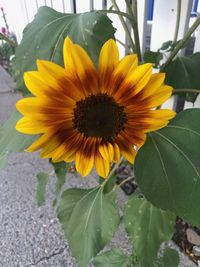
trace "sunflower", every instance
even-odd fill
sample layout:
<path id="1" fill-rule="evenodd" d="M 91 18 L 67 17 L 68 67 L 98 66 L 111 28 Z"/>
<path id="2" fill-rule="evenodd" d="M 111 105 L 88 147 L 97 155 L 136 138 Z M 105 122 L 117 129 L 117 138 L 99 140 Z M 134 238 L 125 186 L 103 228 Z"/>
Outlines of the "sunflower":
<path id="1" fill-rule="evenodd" d="M 176 114 L 171 110 L 154 110 L 171 96 L 172 88 L 163 84 L 165 77 L 164 73 L 152 74 L 152 64 L 138 65 L 137 56 L 133 54 L 126 56 L 120 60 L 117 46 L 114 40 L 110 39 L 102 46 L 97 70 L 90 58 L 83 48 L 72 42 L 68 36 L 64 42 L 63 52 L 64 56 L 64 68 L 52 62 L 43 60 L 37 60 L 37 71 L 25 72 L 24 77 L 26 86 L 34 96 L 20 100 L 16 103 L 17 109 L 25 116 L 17 122 L 16 129 L 24 134 L 40 134 L 39 138 L 27 149 L 28 153 L 41 149 L 41 158 L 51 158 L 53 162 L 63 161 L 68 162 L 76 161 L 76 170 L 83 176 L 87 176 L 95 165 L 98 174 L 104 178 L 108 176 L 111 163 L 120 161 L 120 154 L 133 164 L 137 149 L 144 144 L 146 133 L 159 129 L 167 125 L 169 121 Z"/>

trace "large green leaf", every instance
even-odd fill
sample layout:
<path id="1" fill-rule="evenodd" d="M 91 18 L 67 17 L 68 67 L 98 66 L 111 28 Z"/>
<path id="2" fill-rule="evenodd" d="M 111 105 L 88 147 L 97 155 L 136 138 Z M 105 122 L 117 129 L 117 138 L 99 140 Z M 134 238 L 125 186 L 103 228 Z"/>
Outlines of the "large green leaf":
<path id="1" fill-rule="evenodd" d="M 179 264 L 179 255 L 177 251 L 173 249 L 167 248 L 164 252 L 164 253 L 163 257 L 159 258 L 154 264 L 153 267 L 177 267 Z"/>
<path id="2" fill-rule="evenodd" d="M 176 217 L 173 213 L 165 211 L 155 207 L 149 202 L 145 198 L 132 197 L 127 203 L 125 208 L 125 212 L 124 219 L 126 230 L 133 241 L 133 246 L 137 257 L 141 266 L 146 267 L 150 267 L 155 259 L 156 259 L 158 250 L 162 242 L 171 239 L 174 229 L 175 219 Z"/>
<path id="3" fill-rule="evenodd" d="M 14 111 L 9 119 L 4 125 L 0 127 L 0 168 L 5 166 L 6 161 L 7 157 L 10 152 L 21 152 L 31 144 L 36 138 L 35 136 L 25 135 L 20 133 L 15 130 L 15 126 L 17 122 L 21 117 L 21 115 L 16 111 Z"/>
<path id="4" fill-rule="evenodd" d="M 94 267 L 127 267 L 130 260 L 130 258 L 125 255 L 124 254 L 120 249 L 116 248 L 115 248 L 111 250 L 100 254 L 101 255 L 96 256 L 93 262 Z"/>
<path id="5" fill-rule="evenodd" d="M 89 190 L 77 189 L 70 189 L 65 191 L 62 195 L 58 205 L 57 214 L 61 224 L 62 224 L 64 231 L 69 242 L 72 253 L 76 258 L 79 267 L 86 267 L 90 259 L 98 253 L 112 237 L 116 230 L 119 223 L 119 217 L 118 210 L 113 197 L 114 192 L 106 195 L 103 194 L 103 190 L 101 186 Z"/>
<path id="6" fill-rule="evenodd" d="M 147 63 L 152 63 L 155 68 L 158 68 L 159 64 L 163 57 L 163 54 L 161 52 L 157 51 L 158 52 L 150 51 L 146 51 L 144 54 L 144 62 Z"/>
<path id="7" fill-rule="evenodd" d="M 43 205 L 45 201 L 45 197 L 46 187 L 49 179 L 49 175 L 45 173 L 41 172 L 37 174 L 37 188 L 36 193 L 37 205 L 39 206 Z"/>
<path id="8" fill-rule="evenodd" d="M 17 83 L 17 87 L 26 94 L 27 92 L 23 79 L 24 72 L 36 69 L 36 65 L 35 64 L 37 59 L 43 59 L 53 61 L 61 65 L 63 64 L 63 53 L 62 49 L 64 40 L 66 36 L 70 36 L 73 41 L 81 45 L 89 54 L 95 63 L 97 63 L 100 50 L 104 42 L 110 38 L 114 38 L 115 29 L 113 27 L 111 22 L 107 16 L 96 11 L 80 14 L 64 14 L 56 11 L 48 7 L 41 7 L 36 15 L 34 20 L 26 27 L 23 33 L 23 38 L 21 43 L 16 50 L 16 55 L 13 61 L 13 73 Z"/>
<path id="9" fill-rule="evenodd" d="M 199 52 L 189 56 L 181 57 L 177 57 L 166 69 L 166 84 L 172 85 L 174 89 L 200 89 L 200 74 L 199 76 L 200 68 L 200 54 Z M 198 94 L 194 94 L 190 93 L 186 94 L 186 98 L 188 101 L 195 102 L 197 95 Z"/>
<path id="10" fill-rule="evenodd" d="M 157 132 L 150 133 L 144 146 L 140 149 L 136 158 L 135 169 L 136 178 L 139 186 L 146 198 L 156 206 L 166 210 L 170 210 L 192 224 L 200 226 L 200 211 L 199 207 L 200 199 L 200 109 L 190 109 L 180 113 L 173 119 L 169 125 Z"/>

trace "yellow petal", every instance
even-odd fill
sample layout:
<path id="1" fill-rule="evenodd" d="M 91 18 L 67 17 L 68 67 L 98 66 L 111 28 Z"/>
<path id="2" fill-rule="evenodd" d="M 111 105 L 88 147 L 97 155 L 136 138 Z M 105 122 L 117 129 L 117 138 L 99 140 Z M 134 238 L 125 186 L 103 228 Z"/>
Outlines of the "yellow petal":
<path id="1" fill-rule="evenodd" d="M 146 121 L 148 125 L 146 129 L 145 130 L 146 133 L 149 132 L 157 130 L 162 128 L 166 126 L 169 122 L 169 120 L 173 118 L 176 114 L 173 110 L 154 110 L 156 111 L 151 111 L 151 118 L 147 118 Z"/>
<path id="2" fill-rule="evenodd" d="M 113 160 L 114 162 L 118 162 L 120 159 L 120 151 L 119 147 L 115 142 L 113 146 L 114 150 L 114 155 Z"/>
<path id="3" fill-rule="evenodd" d="M 88 175 L 91 171 L 94 164 L 94 156 L 92 153 L 91 156 L 86 158 L 84 154 L 79 152 L 79 150 L 76 154 L 76 168 L 77 172 L 78 172 L 84 177 Z"/>
<path id="4" fill-rule="evenodd" d="M 172 110 L 166 109 L 162 109 L 160 110 L 153 110 L 149 111 L 149 114 L 152 118 L 156 119 L 165 120 L 169 120 L 173 118 L 176 114 L 177 113 Z"/>
<path id="5" fill-rule="evenodd" d="M 129 147 L 128 147 L 125 149 L 124 149 L 120 147 L 120 151 L 121 153 L 124 157 L 125 159 L 126 157 L 126 160 L 133 164 L 135 159 L 136 153 L 137 153 L 133 147 L 131 146 Z"/>
<path id="6" fill-rule="evenodd" d="M 138 62 L 137 55 L 133 54 L 132 55 L 128 55 L 122 58 L 119 63 L 114 70 L 113 75 L 115 76 L 119 75 L 123 77 L 126 77 L 127 75 L 131 75 L 132 73 L 136 68 L 138 64 Z"/>
<path id="7" fill-rule="evenodd" d="M 124 81 L 120 88 L 116 93 L 114 96 L 114 98 L 118 101 L 125 101 L 139 93 L 142 89 L 148 82 L 152 74 L 152 64 L 146 63 L 148 64 L 144 64 L 137 67 L 134 72 L 133 72 L 129 75 L 127 77 Z"/>
<path id="8" fill-rule="evenodd" d="M 74 153 L 70 155 L 66 155 L 63 159 L 63 161 L 68 162 L 66 163 L 71 162 L 75 161 L 76 155 L 76 153 Z"/>
<path id="9" fill-rule="evenodd" d="M 117 91 L 124 80 L 126 76 L 127 76 L 135 70 L 138 64 L 138 62 L 137 55 L 128 55 L 121 59 L 119 63 L 114 70 L 111 77 L 110 83 L 107 89 L 108 91 L 111 95 Z"/>
<path id="10" fill-rule="evenodd" d="M 41 136 L 31 145 L 24 151 L 28 152 L 33 152 L 40 149 L 49 141 L 53 134 L 54 133 L 47 132 L 49 133 L 46 133 Z"/>
<path id="11" fill-rule="evenodd" d="M 107 142 L 108 143 L 104 143 L 99 146 L 99 151 L 102 157 L 106 160 L 111 162 L 112 161 L 114 156 L 114 152 L 113 145 L 111 143 Z"/>
<path id="12" fill-rule="evenodd" d="M 87 176 L 91 171 L 94 164 L 95 146 L 95 139 L 93 138 L 88 138 L 83 145 L 76 153 L 76 170 L 83 176 Z"/>
<path id="13" fill-rule="evenodd" d="M 113 71 L 119 62 L 119 53 L 118 48 L 115 41 L 113 39 L 109 39 L 102 47 L 99 58 L 99 63 L 98 67 L 102 90 L 105 90 L 109 83 L 111 75 Z"/>
<path id="14" fill-rule="evenodd" d="M 23 133 L 32 135 L 37 134 L 44 133 L 48 128 L 49 127 L 45 126 L 44 125 L 42 122 L 33 120 L 33 119 L 27 117 L 23 117 L 17 122 L 16 126 L 16 130 Z"/>
<path id="15" fill-rule="evenodd" d="M 75 152 L 79 149 L 83 139 L 81 134 L 76 131 L 72 131 L 71 135 L 69 134 L 68 135 L 69 137 L 67 138 L 66 136 L 66 140 L 54 151 L 54 155 L 52 157 L 53 161 L 60 161 L 63 159 L 65 159 L 65 161 L 69 158 L 71 158 L 72 154 L 75 155 Z M 69 130 L 67 131 L 69 132 Z"/>
<path id="16" fill-rule="evenodd" d="M 148 106 L 149 108 L 153 108 L 158 106 L 162 104 L 171 96 L 173 88 L 170 86 L 164 85 L 160 87 L 159 88 L 155 93 L 148 98 L 146 98 L 148 102 Z"/>
<path id="17" fill-rule="evenodd" d="M 154 75 L 153 73 L 149 81 L 145 86 L 142 91 L 142 98 L 145 98 L 150 96 L 155 93 L 156 89 L 157 91 L 159 87 L 164 83 L 165 77 L 165 73 L 155 73 Z"/>
<path id="18" fill-rule="evenodd" d="M 42 106 L 45 106 L 45 102 L 40 99 L 41 98 L 34 97 L 30 97 L 28 98 L 24 98 L 20 100 L 16 103 L 16 107 L 18 111 L 24 115 L 34 115 L 35 112 L 39 112 L 39 108 L 40 110 Z"/>
<path id="19" fill-rule="evenodd" d="M 31 93 L 36 96 L 43 96 L 47 95 L 49 90 L 50 90 L 49 86 L 44 81 L 44 79 L 42 79 L 38 71 L 32 71 L 28 72 L 25 72 L 24 75 L 24 81 L 26 86 Z"/>
<path id="20" fill-rule="evenodd" d="M 98 77 L 97 72 L 92 61 L 84 49 L 80 46 L 76 44 L 73 44 L 69 37 L 67 37 L 64 42 L 63 55 L 64 53 L 64 62 L 66 71 L 71 74 L 71 75 L 78 84 L 80 83 L 82 88 L 83 89 L 84 89 L 86 94 L 89 93 L 95 93 L 98 88 Z"/>
<path id="21" fill-rule="evenodd" d="M 103 178 L 106 178 L 108 176 L 110 169 L 110 165 L 109 161 L 106 160 L 99 154 L 95 156 L 95 164 L 96 170 L 99 176 Z"/>
<path id="22" fill-rule="evenodd" d="M 37 60 L 37 64 L 38 70 L 40 73 L 40 75 L 45 75 L 42 77 L 46 80 L 44 81 L 49 81 L 52 86 L 53 87 L 57 87 L 59 81 L 66 78 L 67 74 L 65 70 L 65 69 L 58 65 L 52 62 L 44 60 Z"/>

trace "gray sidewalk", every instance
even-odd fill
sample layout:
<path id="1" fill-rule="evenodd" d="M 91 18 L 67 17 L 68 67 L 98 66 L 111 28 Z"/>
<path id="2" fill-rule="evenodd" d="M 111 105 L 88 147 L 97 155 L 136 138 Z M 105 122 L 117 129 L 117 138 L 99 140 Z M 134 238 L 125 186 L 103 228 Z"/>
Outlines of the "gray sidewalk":
<path id="1" fill-rule="evenodd" d="M 10 156 L 7 166 L 4 170 L 0 171 L 0 201 L 1 205 L 0 214 L 0 267 L 29 267 L 33 266 L 38 267 L 71 267 L 76 265 L 74 259 L 70 256 L 68 246 L 64 238 L 64 235 L 54 213 L 51 205 L 53 185 L 56 177 L 52 177 L 48 190 L 47 198 L 49 203 L 40 208 L 37 207 L 35 199 L 36 181 L 36 174 L 41 171 L 48 172 L 52 170 L 47 161 L 39 159 L 38 153 L 31 154 L 27 153 L 16 153 Z M 19 93 L 14 93 L 14 84 L 8 74 L 0 67 L 0 123 L 5 122 L 8 118 L 14 107 L 16 101 L 21 97 Z"/>
<path id="2" fill-rule="evenodd" d="M 56 178 L 52 176 L 48 185 L 46 197 L 47 203 L 41 208 L 37 207 L 35 198 L 36 184 L 36 176 L 38 172 L 51 172 L 52 168 L 48 163 L 48 161 L 39 159 L 38 153 L 15 153 L 10 156 L 7 166 L 4 170 L 0 171 L 0 202 L 1 206 L 0 211 L 0 267 L 76 267 L 75 261 L 69 252 L 69 248 L 64 236 L 63 232 L 57 220 L 51 204 L 53 199 L 53 191 Z M 17 100 L 21 97 L 19 93 L 13 93 L 14 85 L 10 77 L 0 66 L 0 124 L 7 120 Z M 92 176 L 87 178 L 82 178 L 76 175 L 69 175 L 68 180 L 67 187 L 78 187 L 87 188 L 95 185 L 95 180 Z M 130 246 L 126 235 L 123 229 L 120 229 L 111 243 L 118 247 L 122 247 L 125 252 L 130 252 Z M 195 267 L 185 256 L 181 254 L 181 260 L 180 267 Z"/>

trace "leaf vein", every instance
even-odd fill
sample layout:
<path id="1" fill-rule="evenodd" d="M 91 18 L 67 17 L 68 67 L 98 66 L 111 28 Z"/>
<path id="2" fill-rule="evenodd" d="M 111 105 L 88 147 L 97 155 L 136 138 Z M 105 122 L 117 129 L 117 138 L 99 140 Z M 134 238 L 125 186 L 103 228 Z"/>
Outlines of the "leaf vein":
<path id="1" fill-rule="evenodd" d="M 160 136 L 161 137 L 166 141 L 172 145 L 174 147 L 182 154 L 192 167 L 196 173 L 199 179 L 200 179 L 200 175 L 197 168 L 191 160 L 184 152 L 180 147 L 179 147 L 172 141 L 160 133 L 158 132 L 154 132 L 155 134 Z"/>

